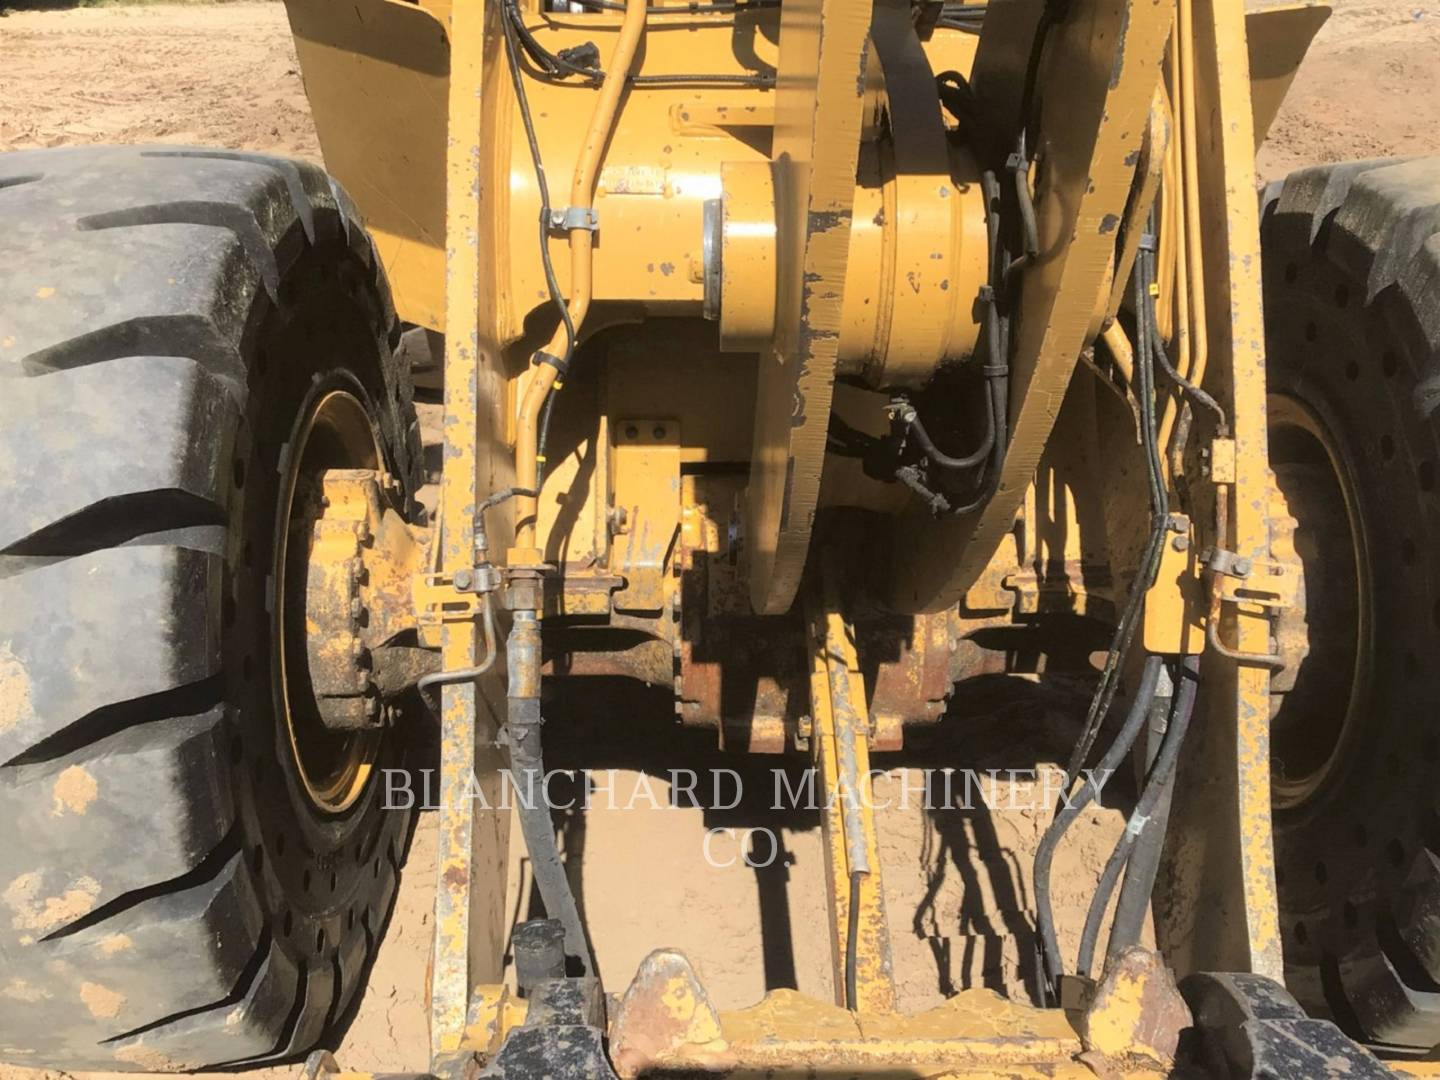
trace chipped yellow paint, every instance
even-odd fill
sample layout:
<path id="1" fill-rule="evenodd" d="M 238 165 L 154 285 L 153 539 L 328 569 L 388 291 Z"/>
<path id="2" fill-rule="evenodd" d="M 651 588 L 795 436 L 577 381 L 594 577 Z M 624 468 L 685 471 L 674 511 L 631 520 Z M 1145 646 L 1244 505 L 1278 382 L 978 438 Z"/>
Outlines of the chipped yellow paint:
<path id="1" fill-rule="evenodd" d="M 675 976 L 669 980 L 661 999 L 671 1018 L 687 1024 L 685 1042 L 693 1044 L 708 1044 L 722 1038 L 721 1029 L 711 1008 L 696 997 L 693 981 L 682 976 Z"/>
<path id="2" fill-rule="evenodd" d="M 61 772 L 57 778 L 52 793 L 52 816 L 64 816 L 67 812 L 83 816 L 98 796 L 98 783 L 90 772 L 80 765 L 72 765 Z"/>
<path id="3" fill-rule="evenodd" d="M 0 644 L 0 736 L 33 719 L 32 688 L 30 677 L 25 667 L 10 649 L 9 643 Z"/>
<path id="4" fill-rule="evenodd" d="M 126 934 L 111 934 L 100 941 L 99 948 L 102 954 L 109 956 L 133 950 L 133 942 Z"/>
<path id="5" fill-rule="evenodd" d="M 86 981 L 82 983 L 80 989 L 81 999 L 92 1015 L 98 1018 L 114 1018 L 118 1015 L 126 1000 L 125 996 L 100 984 Z"/>
<path id="6" fill-rule="evenodd" d="M 791 0 L 781 7 L 772 160 L 776 178 L 777 276 L 775 335 L 760 364 L 748 496 L 746 551 L 750 564 L 750 596 L 756 613 L 781 614 L 791 607 L 807 559 L 825 455 L 849 257 L 872 5 L 833 0 Z"/>
<path id="7" fill-rule="evenodd" d="M 12 978 L 0 992 L 0 997 L 23 1002 L 32 1003 L 49 998 L 50 994 L 42 989 L 32 985 L 22 978 Z"/>
<path id="8" fill-rule="evenodd" d="M 39 871 L 33 871 L 15 878 L 0 897 L 13 913 L 12 926 L 16 929 L 48 933 L 92 911 L 101 888 L 97 882 L 88 876 L 75 879 L 61 895 L 39 899 L 43 880 Z"/>
<path id="9" fill-rule="evenodd" d="M 42 286 L 36 290 L 35 296 L 39 299 L 48 299 L 52 297 L 56 294 L 56 288 L 49 286 Z"/>

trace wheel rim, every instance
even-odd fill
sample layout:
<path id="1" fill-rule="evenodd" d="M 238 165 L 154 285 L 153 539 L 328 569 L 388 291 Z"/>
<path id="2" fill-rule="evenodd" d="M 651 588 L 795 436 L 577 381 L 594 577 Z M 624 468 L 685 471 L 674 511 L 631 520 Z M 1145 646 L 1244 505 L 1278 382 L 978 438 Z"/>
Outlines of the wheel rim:
<path id="1" fill-rule="evenodd" d="M 337 732 L 324 727 L 310 687 L 306 655 L 305 594 L 310 540 L 315 520 L 324 511 L 319 495 L 321 477 L 327 470 L 345 468 L 378 469 L 383 457 L 366 409 L 354 392 L 334 387 L 310 392 L 290 441 L 291 452 L 281 484 L 274 571 L 274 633 L 278 646 L 274 676 L 277 711 L 283 716 L 291 758 L 310 802 L 325 813 L 338 814 L 354 805 L 370 779 L 380 739 L 379 731 Z"/>
<path id="2" fill-rule="evenodd" d="M 1369 641 L 1373 622 L 1365 529 L 1352 460 L 1319 409 L 1290 393 L 1271 393 L 1269 397 L 1270 457 L 1280 491 L 1296 524 L 1296 547 L 1303 567 L 1304 583 L 1301 607 L 1286 617 L 1303 621 L 1309 650 L 1295 672 L 1284 675 L 1290 690 L 1273 696 L 1271 728 L 1272 800 L 1277 810 L 1294 812 L 1321 799 L 1348 762 L 1362 722 L 1361 707 L 1369 671 Z"/>

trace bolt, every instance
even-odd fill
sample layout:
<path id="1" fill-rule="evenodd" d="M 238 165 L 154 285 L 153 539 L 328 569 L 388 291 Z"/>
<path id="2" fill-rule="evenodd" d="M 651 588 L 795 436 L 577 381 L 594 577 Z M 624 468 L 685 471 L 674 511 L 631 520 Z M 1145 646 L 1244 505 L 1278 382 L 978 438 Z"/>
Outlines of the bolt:
<path id="1" fill-rule="evenodd" d="M 1174 550 L 1182 552 L 1188 550 L 1190 543 L 1189 537 L 1185 535 L 1177 535 L 1172 538 L 1172 546 Z"/>
<path id="2" fill-rule="evenodd" d="M 357 638 L 351 638 L 350 652 L 353 659 L 360 659 L 364 652 L 364 647 L 362 642 Z"/>
<path id="3" fill-rule="evenodd" d="M 808 739 L 813 735 L 813 719 L 808 715 L 802 715 L 797 722 L 797 732 L 800 737 Z"/>
<path id="4" fill-rule="evenodd" d="M 362 560 L 358 557 L 350 559 L 350 576 L 352 583 L 359 584 L 364 576 L 364 566 Z"/>
<path id="5" fill-rule="evenodd" d="M 360 598 L 357 596 L 352 598 L 350 606 L 350 614 L 353 619 L 358 619 L 364 609 Z"/>
<path id="6" fill-rule="evenodd" d="M 624 433 L 627 438 L 632 440 L 638 438 L 638 428 L 635 424 L 630 424 L 625 427 Z"/>
<path id="7" fill-rule="evenodd" d="M 658 424 L 654 426 L 652 433 L 655 439 L 659 440 L 664 438 L 666 430 L 664 426 Z"/>
<path id="8" fill-rule="evenodd" d="M 462 591 L 468 591 L 472 586 L 474 580 L 472 570 L 462 568 L 456 571 L 453 577 L 453 582 L 456 589 Z"/>
<path id="9" fill-rule="evenodd" d="M 1244 557 L 1237 558 L 1232 566 L 1235 574 L 1240 577 L 1244 577 L 1249 575 L 1252 568 L 1251 559 Z"/>

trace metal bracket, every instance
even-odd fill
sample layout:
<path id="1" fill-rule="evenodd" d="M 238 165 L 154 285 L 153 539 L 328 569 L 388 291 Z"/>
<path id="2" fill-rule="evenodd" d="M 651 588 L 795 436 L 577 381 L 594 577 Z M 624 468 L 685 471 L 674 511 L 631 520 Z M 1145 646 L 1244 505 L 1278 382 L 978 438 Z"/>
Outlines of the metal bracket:
<path id="1" fill-rule="evenodd" d="M 1205 552 L 1203 562 L 1211 576 L 1209 617 L 1207 621 L 1207 642 L 1219 653 L 1240 663 L 1258 664 L 1274 668 L 1283 667 L 1284 661 L 1278 652 L 1249 652 L 1237 649 L 1223 641 L 1220 630 L 1221 604 L 1228 603 L 1261 609 L 1272 618 L 1295 603 L 1298 586 L 1298 577 L 1295 567 L 1287 563 L 1271 559 L 1251 559 L 1216 547 Z"/>
<path id="2" fill-rule="evenodd" d="M 592 208 L 580 207 L 565 207 L 563 208 L 550 208 L 547 224 L 551 229 L 566 231 L 582 229 L 594 232 L 598 230 L 598 212 Z"/>
<path id="3" fill-rule="evenodd" d="M 438 645 L 440 628 L 445 623 L 472 621 L 478 618 L 481 610 L 481 596 L 473 590 L 475 583 L 473 572 L 462 569 L 452 575 L 434 572 L 418 574 L 413 580 L 412 593 L 422 643 Z"/>

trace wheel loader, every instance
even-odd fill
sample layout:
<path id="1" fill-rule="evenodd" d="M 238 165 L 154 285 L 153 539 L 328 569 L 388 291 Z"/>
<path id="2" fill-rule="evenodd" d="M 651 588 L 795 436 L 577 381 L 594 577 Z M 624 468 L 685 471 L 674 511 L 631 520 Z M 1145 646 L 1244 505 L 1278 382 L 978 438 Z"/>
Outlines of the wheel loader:
<path id="1" fill-rule="evenodd" d="M 436 886 L 428 998 L 431 1077 L 1375 1075 L 1428 1070 L 1440 1037 L 1440 491 L 1440 157 L 1313 166 L 1261 189 L 1253 157 L 1327 8 L 1198 0 L 286 0 L 326 167 L 262 154 L 163 145 L 22 151 L 0 159 L 0 1061 L 45 1068 L 168 1071 L 306 1061 L 308 1077 L 354 1077 L 331 1052 L 382 939 L 415 813 L 386 792 L 433 752 L 439 837 Z M 650 686 L 672 703 L 675 736 L 703 734 L 725 757 L 799 762 L 817 786 L 834 999 L 777 988 L 746 1009 L 718 1010 L 693 960 L 660 940 L 636 972 L 599 972 L 547 802 L 556 695 L 619 681 Z M 1026 995 L 969 989 L 916 1016 L 898 1007 L 871 761 L 944 724 L 993 676 L 1083 687 L 1033 867 L 1037 979 Z M 1079 929 L 1052 902 L 1066 832 L 1115 774 L 1134 777 L 1121 831 Z M 505 906 L 510 845 L 523 846 L 539 909 L 518 921 Z M 443 437 L 427 459 L 416 397 L 443 400 Z"/>

